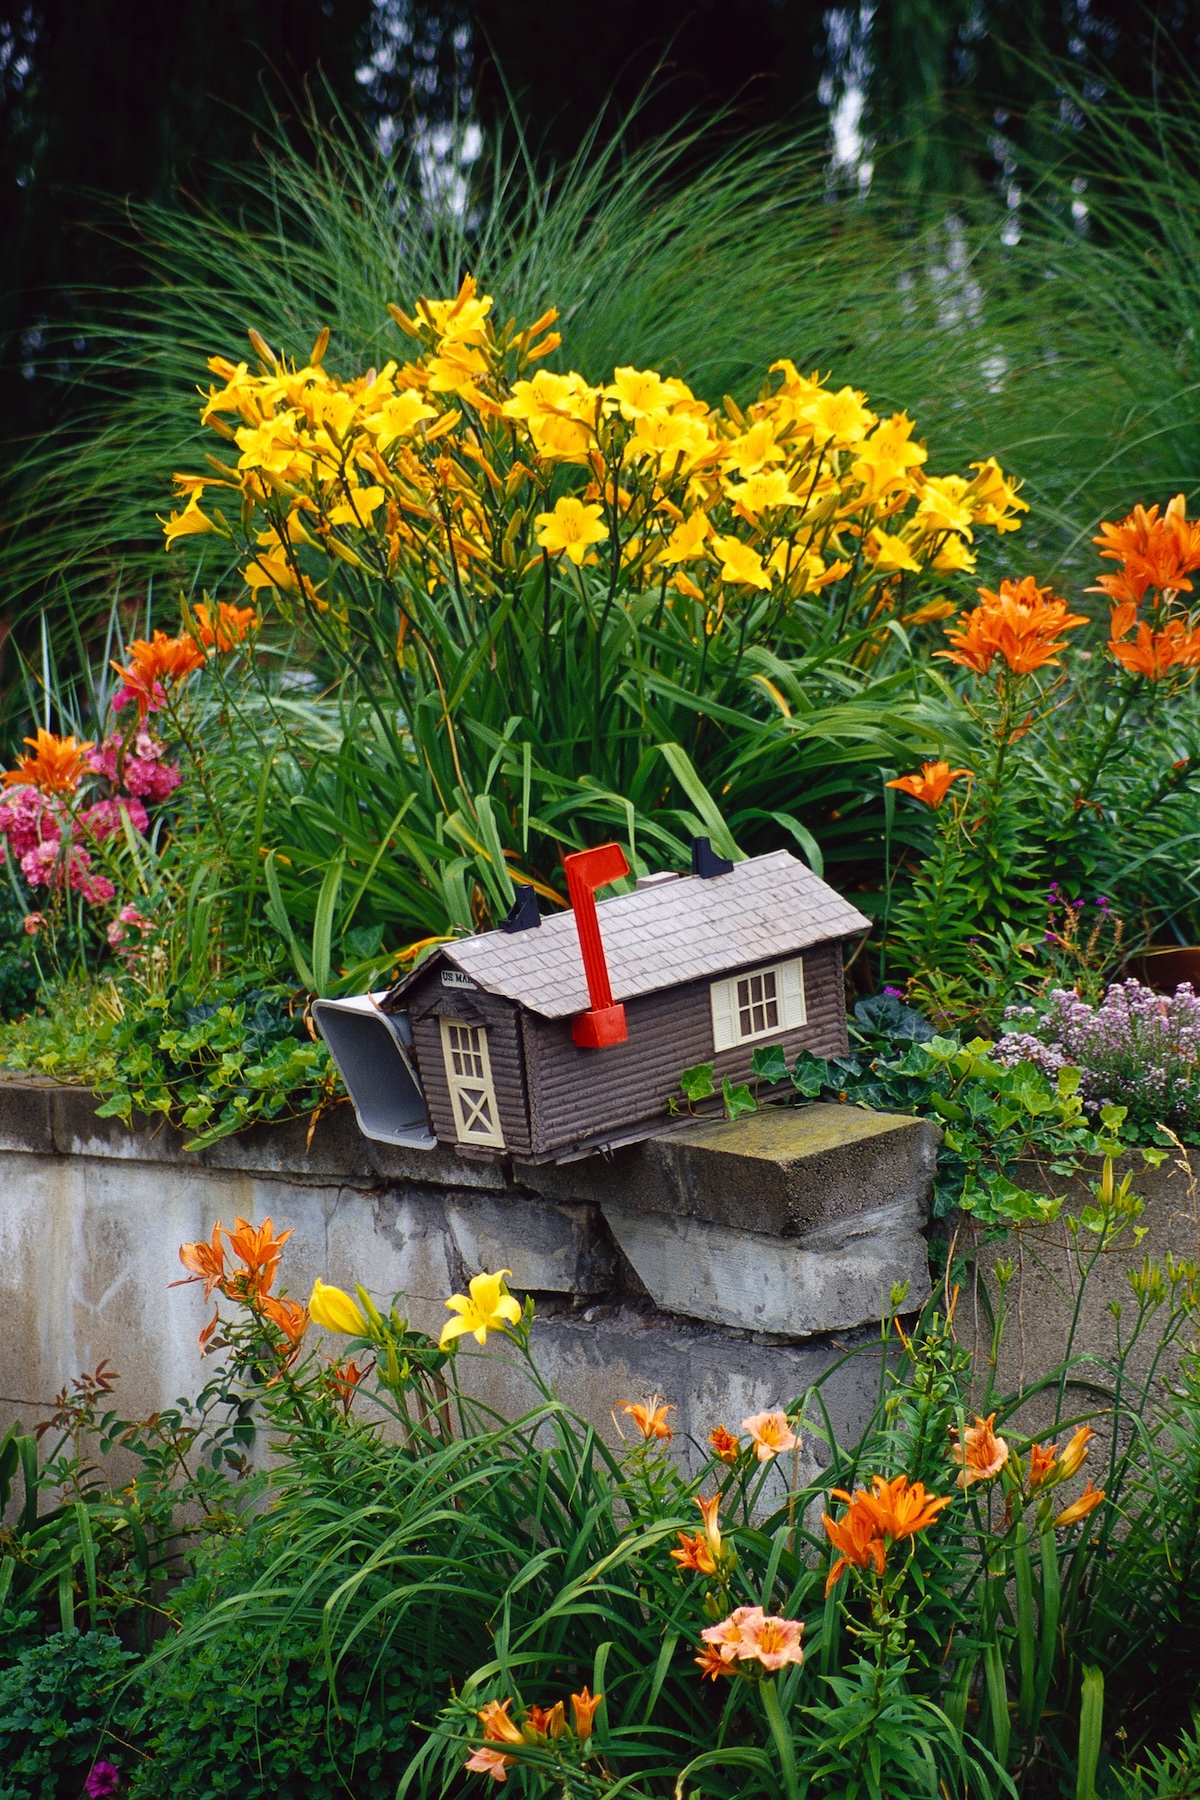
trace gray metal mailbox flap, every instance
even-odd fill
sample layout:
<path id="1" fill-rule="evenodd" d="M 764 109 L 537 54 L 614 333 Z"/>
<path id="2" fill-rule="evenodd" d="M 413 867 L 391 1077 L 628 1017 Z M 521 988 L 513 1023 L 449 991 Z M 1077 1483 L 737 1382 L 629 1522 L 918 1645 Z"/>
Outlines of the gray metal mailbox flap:
<path id="1" fill-rule="evenodd" d="M 431 1150 L 436 1146 L 420 1081 L 407 1049 L 411 1041 L 406 1014 L 382 1015 L 370 994 L 344 999 L 316 999 L 312 1013 L 349 1093 L 361 1131 L 367 1138 L 395 1145 Z"/>

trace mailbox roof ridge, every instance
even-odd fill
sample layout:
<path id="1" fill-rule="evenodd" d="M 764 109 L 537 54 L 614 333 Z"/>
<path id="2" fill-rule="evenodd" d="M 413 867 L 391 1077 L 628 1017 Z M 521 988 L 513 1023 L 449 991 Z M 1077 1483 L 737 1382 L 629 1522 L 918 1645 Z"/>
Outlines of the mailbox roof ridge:
<path id="1" fill-rule="evenodd" d="M 786 955 L 869 928 L 869 920 L 798 859 L 784 850 L 740 861 L 727 873 L 708 879 L 688 876 L 596 902 L 614 1001 L 619 1002 Z M 397 1000 L 438 963 L 449 963 L 482 988 L 549 1018 L 571 1017 L 590 1005 L 573 912 L 567 910 L 544 917 L 539 928 L 515 932 L 492 931 L 448 942 L 394 986 L 391 997 Z"/>

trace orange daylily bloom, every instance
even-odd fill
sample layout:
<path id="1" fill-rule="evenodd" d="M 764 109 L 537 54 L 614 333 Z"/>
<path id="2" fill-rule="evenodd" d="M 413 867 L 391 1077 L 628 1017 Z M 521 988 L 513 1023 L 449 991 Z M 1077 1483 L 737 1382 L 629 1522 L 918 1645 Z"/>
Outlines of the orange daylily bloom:
<path id="1" fill-rule="evenodd" d="M 631 1417 L 644 1439 L 672 1440 L 673 1433 L 666 1421 L 666 1414 L 675 1409 L 672 1405 L 656 1404 L 660 1397 L 656 1395 L 644 1404 L 627 1402 L 620 1405 L 617 1410 L 624 1415 Z"/>
<path id="2" fill-rule="evenodd" d="M 197 636 L 205 649 L 215 649 L 220 653 L 227 653 L 243 640 L 257 623 L 257 614 L 254 607 L 239 608 L 223 601 L 218 603 L 217 616 L 214 621 L 211 610 L 205 603 L 195 603 L 192 609 L 195 616 Z"/>
<path id="3" fill-rule="evenodd" d="M 733 1677 L 734 1671 L 731 1663 L 724 1659 L 718 1648 L 707 1644 L 694 1660 L 701 1670 L 702 1678 L 709 1678 L 715 1682 L 721 1676 Z"/>
<path id="4" fill-rule="evenodd" d="M 605 1696 L 602 1693 L 592 1697 L 586 1684 L 580 1693 L 570 1695 L 573 1712 L 575 1732 L 579 1740 L 587 1740 L 592 1734 L 594 1717 Z"/>
<path id="5" fill-rule="evenodd" d="M 1096 1490 L 1089 1479 L 1082 1494 L 1055 1517 L 1053 1522 L 1055 1527 L 1063 1527 L 1076 1523 L 1090 1514 L 1105 1499 L 1105 1490 Z"/>
<path id="6" fill-rule="evenodd" d="M 957 1432 L 952 1434 L 956 1440 L 952 1453 L 953 1459 L 962 1465 L 962 1471 L 957 1479 L 957 1485 L 965 1489 L 973 1483 L 990 1481 L 998 1475 L 1008 1460 L 1009 1452 L 1008 1443 L 994 1433 L 995 1412 L 985 1420 L 977 1416 L 974 1425 L 965 1429 L 959 1442 Z"/>
<path id="7" fill-rule="evenodd" d="M 1057 1460 L 1057 1445 L 1040 1446 L 1035 1444 L 1030 1447 L 1030 1464 L 1028 1482 L 1030 1490 L 1036 1490 L 1044 1484 L 1054 1468 Z"/>
<path id="8" fill-rule="evenodd" d="M 722 1537 L 718 1517 L 721 1495 L 706 1497 L 698 1495 L 694 1498 L 703 1518 L 706 1540 L 714 1556 L 720 1556 L 722 1549 Z"/>
<path id="9" fill-rule="evenodd" d="M 853 1499 L 842 1490 L 835 1490 L 835 1495 L 850 1502 L 840 1522 L 833 1520 L 828 1513 L 823 1513 L 823 1523 L 830 1542 L 841 1553 L 831 1568 L 824 1590 L 827 1596 L 850 1566 L 864 1568 L 872 1563 L 880 1577 L 885 1572 L 886 1547 L 878 1532 L 875 1518 L 861 1506 L 857 1494 Z"/>
<path id="10" fill-rule="evenodd" d="M 1087 1425 L 1080 1425 L 1072 1435 L 1059 1459 L 1059 1465 L 1062 1479 L 1068 1479 L 1078 1471 L 1087 1456 L 1090 1443 L 1096 1437 L 1096 1433 Z"/>
<path id="11" fill-rule="evenodd" d="M 502 1783 L 507 1782 L 507 1771 L 514 1763 L 515 1759 L 499 1751 L 485 1746 L 474 1752 L 463 1766 L 469 1771 L 489 1774 L 496 1781 Z"/>
<path id="12" fill-rule="evenodd" d="M 709 1435 L 709 1442 L 716 1457 L 724 1463 L 731 1465 L 737 1462 L 740 1454 L 740 1446 L 739 1439 L 729 1432 L 723 1424 L 718 1424 Z"/>
<path id="13" fill-rule="evenodd" d="M 758 1461 L 764 1462 L 785 1451 L 799 1448 L 800 1440 L 793 1432 L 786 1415 L 781 1409 L 759 1413 L 743 1420 L 740 1428 L 751 1438 Z"/>
<path id="14" fill-rule="evenodd" d="M 709 1575 L 714 1574 L 717 1566 L 712 1552 L 703 1534 L 699 1533 L 692 1535 L 681 1532 L 677 1534 L 679 1547 L 668 1552 L 682 1570 L 690 1570 Z"/>
<path id="15" fill-rule="evenodd" d="M 194 670 L 203 667 L 206 659 L 203 650 L 193 638 L 185 634 L 174 638 L 157 629 L 150 641 L 134 640 L 129 647 L 130 663 L 126 668 L 114 661 L 111 665 L 136 700 L 140 716 L 144 717 L 159 701 L 161 689 L 168 683 L 182 681 Z"/>
<path id="16" fill-rule="evenodd" d="M 951 770 L 947 762 L 942 761 L 924 762 L 919 774 L 908 775 L 888 782 L 886 786 L 905 792 L 935 809 L 939 807 L 951 785 L 961 777 L 971 778 L 972 771 L 965 769 Z"/>
<path id="17" fill-rule="evenodd" d="M 1061 633 L 1087 623 L 1086 616 L 1069 613 L 1065 600 L 1053 594 L 1049 587 L 1040 588 L 1029 575 L 1019 582 L 1003 579 L 999 592 L 979 588 L 981 604 L 956 625 L 945 628 L 954 650 L 935 652 L 936 657 L 951 661 L 983 676 L 989 673 L 996 658 L 1000 657 L 1014 674 L 1027 674 L 1059 661 L 1056 653 L 1068 644 Z"/>
<path id="18" fill-rule="evenodd" d="M 79 743 L 74 736 L 60 737 L 42 728 L 37 728 L 36 737 L 28 737 L 23 740 L 35 754 L 19 756 L 16 769 L 5 772 L 2 778 L 5 785 L 31 786 L 46 794 L 57 795 L 73 793 L 88 770 L 87 754 L 93 747 L 92 741 Z"/>
<path id="19" fill-rule="evenodd" d="M 952 1496 L 938 1497 L 929 1494 L 921 1482 L 910 1483 L 906 1475 L 900 1475 L 890 1481 L 876 1474 L 872 1479 L 872 1491 L 857 1489 L 854 1498 L 868 1515 L 874 1518 L 878 1534 L 894 1543 L 914 1536 L 934 1523 L 940 1511 L 952 1503 Z"/>
<path id="20" fill-rule="evenodd" d="M 493 1742 L 506 1742 L 519 1744 L 524 1742 L 521 1730 L 509 1717 L 509 1709 L 512 1703 L 511 1699 L 501 1702 L 492 1700 L 476 1713 L 487 1740 Z"/>
<path id="21" fill-rule="evenodd" d="M 527 1715 L 527 1727 L 540 1736 L 557 1740 L 564 1735 L 566 1728 L 565 1706 L 560 1700 L 554 1706 L 547 1710 L 535 1704 L 529 1707 Z"/>
<path id="22" fill-rule="evenodd" d="M 334 1390 L 344 1409 L 348 1413 L 358 1385 L 369 1371 L 369 1367 L 361 1367 L 352 1359 L 331 1363 L 327 1372 L 327 1380 Z"/>

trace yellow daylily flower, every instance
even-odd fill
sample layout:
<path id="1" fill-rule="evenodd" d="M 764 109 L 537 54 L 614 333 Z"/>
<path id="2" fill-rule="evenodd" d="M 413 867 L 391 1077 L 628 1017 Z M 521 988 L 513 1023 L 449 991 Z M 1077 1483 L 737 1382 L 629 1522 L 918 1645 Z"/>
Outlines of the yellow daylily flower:
<path id="1" fill-rule="evenodd" d="M 362 1311 L 353 1299 L 341 1289 L 325 1283 L 319 1278 L 315 1280 L 308 1308 L 311 1321 L 321 1327 L 345 1335 L 360 1336 L 367 1334 L 367 1321 Z"/>
<path id="2" fill-rule="evenodd" d="M 705 513 L 698 508 L 674 527 L 669 538 L 658 554 L 657 560 L 662 564 L 673 565 L 695 560 L 704 554 L 705 543 L 711 529 Z"/>
<path id="3" fill-rule="evenodd" d="M 870 543 L 875 567 L 884 572 L 903 571 L 921 573 L 921 565 L 914 559 L 910 546 L 900 537 L 877 529 L 871 534 Z"/>
<path id="4" fill-rule="evenodd" d="M 761 589 L 770 588 L 773 575 L 765 569 L 758 553 L 735 537 L 729 536 L 716 536 L 713 540 L 713 549 L 722 562 L 721 577 L 727 582 L 751 586 Z"/>
<path id="5" fill-rule="evenodd" d="M 783 506 L 794 506 L 800 504 L 800 497 L 791 490 L 787 474 L 778 468 L 753 474 L 740 484 L 725 483 L 725 491 L 733 504 L 740 504 L 750 515 L 756 515 L 764 509 Z"/>
<path id="6" fill-rule="evenodd" d="M 485 1344 L 488 1331 L 501 1330 L 505 1324 L 514 1325 L 521 1320 L 521 1305 L 508 1293 L 504 1279 L 512 1270 L 504 1269 L 493 1274 L 481 1273 L 470 1280 L 468 1296 L 457 1294 L 447 1299 L 445 1305 L 459 1316 L 446 1321 L 439 1342 L 443 1349 L 463 1334 L 472 1333 L 481 1346 Z"/>
<path id="7" fill-rule="evenodd" d="M 814 400 L 801 409 L 801 416 L 812 426 L 815 444 L 820 448 L 835 438 L 844 443 L 857 445 L 877 422 L 877 416 L 864 405 L 865 395 L 847 386 L 835 393 L 822 389 Z"/>
<path id="8" fill-rule="evenodd" d="M 661 376 L 652 371 L 640 371 L 631 367 L 615 368 L 613 382 L 606 391 L 608 396 L 618 401 L 622 416 L 627 420 L 637 420 L 670 406 L 674 397 Z"/>
<path id="9" fill-rule="evenodd" d="M 165 521 L 159 515 L 159 521 L 162 525 L 168 549 L 172 548 L 176 539 L 188 535 L 207 533 L 219 533 L 219 526 L 204 514 L 200 507 L 200 491 L 194 491 L 181 514 L 172 513 Z"/>
<path id="10" fill-rule="evenodd" d="M 609 534 L 602 520 L 602 507 L 597 504 L 585 504 L 573 496 L 559 498 L 553 511 L 539 513 L 536 517 L 538 546 L 555 554 L 564 552 L 576 566 L 582 566 L 590 545 L 603 541 Z"/>

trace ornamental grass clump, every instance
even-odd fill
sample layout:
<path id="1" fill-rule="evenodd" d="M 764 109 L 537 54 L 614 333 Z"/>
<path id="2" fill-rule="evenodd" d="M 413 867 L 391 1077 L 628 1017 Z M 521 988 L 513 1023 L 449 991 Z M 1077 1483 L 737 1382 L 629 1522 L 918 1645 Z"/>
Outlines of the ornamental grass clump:
<path id="1" fill-rule="evenodd" d="M 1139 1131 L 1152 1142 L 1163 1125 L 1191 1142 L 1200 1140 L 1200 1001 L 1189 983 L 1180 984 L 1172 996 L 1164 996 L 1132 979 L 1110 986 L 1099 1005 L 1091 1005 L 1072 990 L 1052 990 L 1045 1008 L 1009 1007 L 1005 1014 L 1005 1032 L 995 1046 L 995 1059 L 1007 1063 L 1032 1062 L 1054 1080 L 1067 1065 L 1079 1070 L 1081 1096 L 1092 1111 L 1114 1104 L 1128 1109 L 1125 1137 Z"/>

